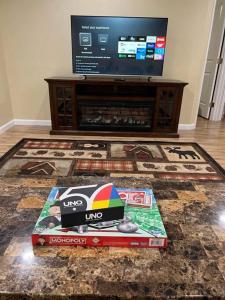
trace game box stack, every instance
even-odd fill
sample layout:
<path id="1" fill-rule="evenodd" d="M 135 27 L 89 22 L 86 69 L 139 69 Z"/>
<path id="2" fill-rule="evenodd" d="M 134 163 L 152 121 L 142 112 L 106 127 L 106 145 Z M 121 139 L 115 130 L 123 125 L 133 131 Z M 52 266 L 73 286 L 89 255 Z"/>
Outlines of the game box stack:
<path id="1" fill-rule="evenodd" d="M 32 234 L 32 241 L 33 245 L 62 246 L 60 245 L 81 246 L 98 246 L 149 248 L 162 248 L 167 246 L 167 236 L 154 195 L 151 189 L 137 189 L 115 188 L 112 183 L 105 184 L 75 187 L 53 187 L 38 219 Z"/>

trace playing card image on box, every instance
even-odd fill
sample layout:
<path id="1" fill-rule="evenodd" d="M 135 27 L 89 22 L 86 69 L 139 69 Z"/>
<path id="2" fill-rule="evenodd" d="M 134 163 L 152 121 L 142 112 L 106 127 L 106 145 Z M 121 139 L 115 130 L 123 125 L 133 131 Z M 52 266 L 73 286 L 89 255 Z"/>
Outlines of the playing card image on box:
<path id="1" fill-rule="evenodd" d="M 54 194 L 58 189 L 53 189 L 48 198 L 33 231 L 32 238 L 33 245 L 50 245 L 55 246 L 66 245 L 77 246 L 75 245 L 86 246 L 97 246 L 126 247 L 149 248 L 159 248 L 167 246 L 167 236 L 160 214 L 158 207 L 153 194 L 151 190 L 148 192 L 152 194 L 152 208 L 137 206 L 130 206 L 127 202 L 124 211 L 124 217 L 120 219 L 76 226 L 72 226 L 68 228 L 63 228 L 61 225 L 58 202 L 57 198 Z"/>
<path id="2" fill-rule="evenodd" d="M 153 194 L 151 189 L 131 189 L 117 188 L 117 191 L 121 199 L 125 201 L 130 206 L 138 206 L 151 208 L 152 206 L 152 200 Z"/>

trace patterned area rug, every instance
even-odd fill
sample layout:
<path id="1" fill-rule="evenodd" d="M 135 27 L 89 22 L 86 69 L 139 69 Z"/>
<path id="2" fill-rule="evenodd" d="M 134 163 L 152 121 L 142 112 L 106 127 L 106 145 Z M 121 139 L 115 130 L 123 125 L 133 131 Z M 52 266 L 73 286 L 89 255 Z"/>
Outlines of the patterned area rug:
<path id="1" fill-rule="evenodd" d="M 220 181 L 225 179 L 225 172 L 197 143 L 153 142 L 122 142 L 55 140 L 23 139 L 0 159 L 0 176 L 64 176 L 62 177 L 79 175 L 88 176 L 105 176 L 116 177 L 139 178 L 152 178 L 178 180 L 209 180 Z"/>

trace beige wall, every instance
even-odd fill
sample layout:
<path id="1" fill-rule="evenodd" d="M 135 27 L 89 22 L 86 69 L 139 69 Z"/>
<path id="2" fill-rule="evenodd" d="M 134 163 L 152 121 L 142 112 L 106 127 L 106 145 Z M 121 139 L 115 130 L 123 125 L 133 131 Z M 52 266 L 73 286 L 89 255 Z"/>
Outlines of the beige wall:
<path id="1" fill-rule="evenodd" d="M 0 0 L 0 17 L 2 24 L 2 31 L 5 50 L 5 58 L 9 80 L 10 91 L 15 119 L 50 119 L 47 84 L 42 80 L 46 77 L 71 74 L 72 67 L 71 58 L 70 14 L 99 15 L 146 16 L 169 17 L 166 58 L 164 69 L 164 77 L 187 81 L 189 84 L 185 89 L 180 121 L 183 124 L 191 124 L 196 120 L 200 89 L 206 53 L 214 0 L 114 0 Z"/>
<path id="2" fill-rule="evenodd" d="M 1 38 L 1 34 L 0 37 L 0 126 L 1 126 L 10 121 L 13 119 L 13 115 L 10 97 L 8 82 L 5 65 L 4 55 L 2 42 Z"/>

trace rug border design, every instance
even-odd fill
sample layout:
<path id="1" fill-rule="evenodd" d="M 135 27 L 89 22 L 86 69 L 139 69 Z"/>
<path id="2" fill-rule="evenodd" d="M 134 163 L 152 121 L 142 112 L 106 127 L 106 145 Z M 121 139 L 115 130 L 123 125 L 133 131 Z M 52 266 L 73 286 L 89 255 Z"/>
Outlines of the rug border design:
<path id="1" fill-rule="evenodd" d="M 132 143 L 153 144 L 160 145 L 164 144 L 185 145 L 190 145 L 194 147 L 197 147 L 201 154 L 210 160 L 208 161 L 213 163 L 216 170 L 225 177 L 225 169 L 205 150 L 199 144 L 195 142 L 165 141 L 134 141 L 136 140 L 126 141 L 112 140 L 106 139 L 108 140 L 93 140 L 93 143 L 103 142 L 108 143 L 120 143 L 127 144 Z M 50 142 L 54 142 L 62 140 L 62 142 L 71 142 L 75 143 L 78 141 L 84 141 L 86 140 L 72 139 L 64 139 L 56 138 L 58 139 L 40 138 L 23 138 L 18 142 L 5 153 L 4 153 L 2 157 L 0 157 L 0 169 L 10 158 L 14 157 L 13 156 L 20 147 L 28 141 L 30 140 L 37 141 L 41 141 L 45 140 Z M 87 141 L 92 142 L 92 140 L 87 139 Z M 219 181 L 221 180 L 217 180 L 217 182 Z M 42 158 L 45 159 L 47 158 Z"/>

